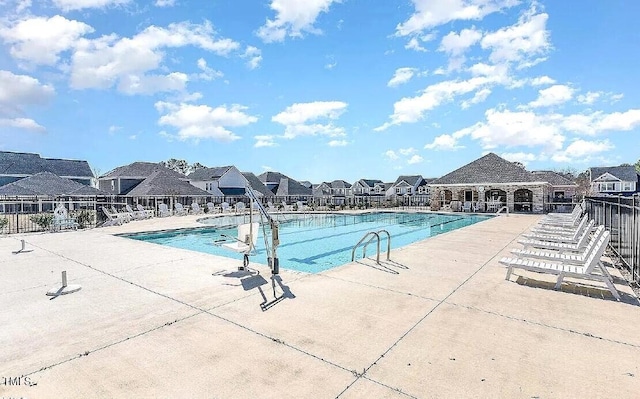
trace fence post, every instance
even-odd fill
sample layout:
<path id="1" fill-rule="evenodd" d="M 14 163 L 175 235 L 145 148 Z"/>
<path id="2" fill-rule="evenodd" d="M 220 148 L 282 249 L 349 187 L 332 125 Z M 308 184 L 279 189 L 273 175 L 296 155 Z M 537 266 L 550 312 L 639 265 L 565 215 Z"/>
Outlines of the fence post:
<path id="1" fill-rule="evenodd" d="M 618 244 L 617 249 L 620 254 L 621 250 L 621 236 L 622 230 L 621 232 L 622 227 L 622 223 L 621 204 L 621 197 L 622 196 L 618 195 L 618 207 L 617 211 L 618 215 Z"/>

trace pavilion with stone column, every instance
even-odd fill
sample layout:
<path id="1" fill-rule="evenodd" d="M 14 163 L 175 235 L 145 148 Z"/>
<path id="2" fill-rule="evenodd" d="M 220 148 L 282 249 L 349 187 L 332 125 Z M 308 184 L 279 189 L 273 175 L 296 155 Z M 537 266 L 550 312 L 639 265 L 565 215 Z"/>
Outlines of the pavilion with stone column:
<path id="1" fill-rule="evenodd" d="M 493 153 L 489 153 L 484 156 L 435 180 L 430 183 L 431 201 L 431 210 L 438 210 L 448 208 L 455 210 L 462 210 L 465 203 L 471 203 L 474 211 L 483 212 L 494 212 L 505 206 L 512 212 L 529 212 L 540 213 L 545 211 L 545 200 L 549 195 L 552 189 L 551 184 L 545 181 L 520 165 L 506 160 Z"/>

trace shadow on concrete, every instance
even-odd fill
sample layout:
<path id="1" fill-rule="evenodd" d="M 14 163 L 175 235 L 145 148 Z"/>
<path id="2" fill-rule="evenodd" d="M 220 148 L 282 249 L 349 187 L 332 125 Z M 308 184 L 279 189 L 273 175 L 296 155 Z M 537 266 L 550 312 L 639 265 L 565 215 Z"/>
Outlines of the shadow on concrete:
<path id="1" fill-rule="evenodd" d="M 278 275 L 272 275 L 271 279 L 272 281 L 272 291 L 273 299 L 269 300 L 264 292 L 261 287 L 258 287 L 263 299 L 263 301 L 260 305 L 262 311 L 265 311 L 276 305 L 278 303 L 285 299 L 293 299 L 297 297 L 293 294 L 288 286 L 283 284 L 281 277 Z M 277 292 L 281 292 L 280 296 Z"/>
<path id="2" fill-rule="evenodd" d="M 571 281 L 568 281 L 569 277 L 564 280 L 559 290 L 555 290 L 555 282 L 537 280 L 529 277 L 519 276 L 515 281 L 515 282 L 520 285 L 529 287 L 556 291 L 560 291 L 576 295 L 579 295 L 592 298 L 597 298 L 617 302 L 615 298 L 606 287 L 596 286 L 588 284 Z M 618 291 L 621 298 L 620 302 L 635 306 L 640 306 L 639 299 L 634 296 L 619 290 Z M 623 284 L 626 285 L 626 280 Z"/>

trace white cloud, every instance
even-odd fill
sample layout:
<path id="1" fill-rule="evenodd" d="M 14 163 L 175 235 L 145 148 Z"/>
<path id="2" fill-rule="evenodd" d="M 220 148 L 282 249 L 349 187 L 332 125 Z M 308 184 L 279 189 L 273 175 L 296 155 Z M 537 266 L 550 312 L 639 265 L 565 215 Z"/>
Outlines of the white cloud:
<path id="1" fill-rule="evenodd" d="M 115 125 L 111 125 L 108 130 L 109 134 L 113 134 L 117 132 L 118 131 L 122 130 L 122 127 L 120 126 Z"/>
<path id="2" fill-rule="evenodd" d="M 541 76 L 532 79 L 528 82 L 533 86 L 535 86 L 550 85 L 555 83 L 557 82 L 553 79 L 547 76 Z"/>
<path id="3" fill-rule="evenodd" d="M 130 38 L 119 38 L 115 35 L 103 36 L 94 40 L 80 39 L 76 44 L 70 67 L 70 86 L 75 89 L 96 88 L 109 88 L 116 84 L 120 90 L 126 93 L 150 93 L 169 90 L 183 90 L 187 79 L 182 79 L 187 75 L 176 73 L 171 73 L 164 75 L 153 75 L 146 79 L 146 73 L 161 68 L 165 56 L 164 49 L 192 45 L 219 55 L 226 55 L 240 46 L 234 40 L 217 38 L 212 26 L 208 21 L 199 25 L 184 22 L 171 24 L 166 28 L 151 26 Z"/>
<path id="4" fill-rule="evenodd" d="M 202 72 L 197 75 L 198 78 L 203 80 L 210 81 L 224 76 L 225 75 L 221 72 L 209 67 L 206 60 L 200 57 L 197 62 L 197 66 Z"/>
<path id="5" fill-rule="evenodd" d="M 507 110 L 488 109 L 485 114 L 487 122 L 479 122 L 472 126 L 453 133 L 453 137 L 457 138 L 468 136 L 475 140 L 479 140 L 484 150 L 499 147 L 515 147 L 519 146 L 530 147 L 542 147 L 547 152 L 554 152 L 561 148 L 565 139 L 560 126 L 530 111 L 514 112 Z"/>
<path id="6" fill-rule="evenodd" d="M 9 27 L 0 27 L 0 36 L 4 42 L 10 45 L 10 54 L 17 59 L 43 65 L 54 65 L 58 63 L 60 53 L 72 49 L 76 42 L 84 35 L 95 31 L 92 27 L 82 22 L 67 19 L 61 16 L 57 15 L 49 18 L 37 17 L 22 20 Z"/>
<path id="7" fill-rule="evenodd" d="M 409 67 L 404 67 L 396 69 L 393 77 L 389 81 L 386 86 L 392 87 L 396 87 L 402 84 L 406 83 L 417 73 L 418 69 Z"/>
<path id="8" fill-rule="evenodd" d="M 272 121 L 285 125 L 301 124 L 321 118 L 337 119 L 345 110 L 347 106 L 346 103 L 338 101 L 315 101 L 317 102 L 303 103 L 296 103 L 288 107 L 282 112 L 276 115 L 272 119 Z"/>
<path id="9" fill-rule="evenodd" d="M 420 156 L 416 154 L 417 155 L 413 155 L 407 162 L 409 164 L 417 164 L 423 162 L 423 158 Z"/>
<path id="10" fill-rule="evenodd" d="M 320 34 L 322 31 L 313 25 L 321 12 L 328 13 L 330 6 L 334 3 L 340 3 L 340 0 L 308 0 L 304 1 L 294 0 L 271 0 L 270 8 L 276 12 L 276 16 L 274 20 L 268 19 L 264 25 L 258 29 L 257 34 L 264 42 L 282 42 L 287 36 L 299 38 L 303 36 L 303 32 L 315 34 Z"/>
<path id="11" fill-rule="evenodd" d="M 254 137 L 256 141 L 254 145 L 255 148 L 268 147 L 272 147 L 277 146 L 277 145 L 274 140 L 275 140 L 275 136 L 271 135 L 259 135 Z"/>
<path id="12" fill-rule="evenodd" d="M 414 14 L 406 21 L 400 24 L 396 27 L 396 31 L 397 35 L 404 36 L 411 35 L 457 20 L 480 20 L 490 14 L 514 6 L 520 2 L 516 0 L 450 0 L 446 1 L 436 0 L 411 0 L 415 8 Z"/>
<path id="13" fill-rule="evenodd" d="M 624 97 L 624 94 L 620 93 L 619 94 L 615 94 L 610 96 L 610 99 L 612 103 L 614 103 L 620 100 Z"/>
<path id="14" fill-rule="evenodd" d="M 242 56 L 242 58 L 248 58 L 247 67 L 252 70 L 258 68 L 262 60 L 261 50 L 253 46 L 248 46 Z"/>
<path id="15" fill-rule="evenodd" d="M 155 2 L 155 6 L 158 7 L 171 7 L 175 5 L 176 0 L 156 0 Z"/>
<path id="16" fill-rule="evenodd" d="M 117 6 L 126 4 L 130 2 L 130 0 L 53 0 L 53 4 L 57 7 L 66 12 L 75 10 L 79 10 L 89 8 L 103 8 L 113 6 Z"/>
<path id="17" fill-rule="evenodd" d="M 400 158 L 399 157 L 393 150 L 389 150 L 385 152 L 384 155 L 388 160 L 393 161 L 394 161 Z"/>
<path id="18" fill-rule="evenodd" d="M 488 77 L 484 76 L 480 76 L 465 80 L 453 80 L 440 82 L 427 87 L 420 96 L 412 97 L 405 97 L 398 101 L 394 105 L 394 112 L 390 117 L 391 121 L 373 129 L 377 131 L 382 131 L 393 125 L 405 123 L 414 123 L 423 119 L 425 113 L 439 106 L 444 103 L 452 101 L 457 96 L 475 91 L 493 84 L 497 83 L 501 78 L 497 76 Z"/>
<path id="19" fill-rule="evenodd" d="M 600 98 L 603 93 L 601 92 L 592 92 L 590 91 L 585 94 L 578 95 L 576 99 L 577 99 L 578 102 L 582 104 L 589 105 L 593 104 L 598 98 Z"/>
<path id="20" fill-rule="evenodd" d="M 281 124 L 285 126 L 285 131 L 282 138 L 292 139 L 301 136 L 323 135 L 331 137 L 344 136 L 346 135 L 344 128 L 333 125 L 332 120 L 338 119 L 347 107 L 347 103 L 336 101 L 317 101 L 308 103 L 296 103 L 288 107 L 282 112 L 272 117 L 272 121 Z M 311 123 L 319 120 L 328 120 L 328 123 Z"/>
<path id="21" fill-rule="evenodd" d="M 614 147 L 608 140 L 594 141 L 577 140 L 569 144 L 566 149 L 558 152 L 552 156 L 552 159 L 557 162 L 574 162 L 579 160 L 583 160 L 591 158 L 596 155 L 613 149 Z"/>
<path id="22" fill-rule="evenodd" d="M 344 140 L 332 140 L 328 142 L 328 146 L 333 147 L 339 147 L 346 146 L 350 143 L 348 141 Z"/>
<path id="23" fill-rule="evenodd" d="M 545 13 L 536 14 L 535 2 L 531 9 L 522 16 L 516 24 L 485 34 L 481 41 L 481 48 L 492 51 L 488 59 L 494 63 L 515 62 L 520 63 L 520 67 L 529 67 L 544 60 L 538 56 L 547 52 L 551 47 L 549 40 L 549 34 L 545 27 L 549 16 Z"/>
<path id="24" fill-rule="evenodd" d="M 400 149 L 398 151 L 401 155 L 405 155 L 405 156 L 413 154 L 416 152 L 416 149 L 412 147 L 408 147 L 410 148 Z"/>
<path id="25" fill-rule="evenodd" d="M 547 107 L 562 104 L 568 101 L 573 97 L 574 89 L 568 86 L 564 85 L 554 85 L 550 87 L 545 89 L 539 90 L 539 95 L 537 99 L 529 103 L 528 106 L 536 108 L 539 107 Z"/>
<path id="26" fill-rule="evenodd" d="M 44 105 L 55 95 L 55 91 L 53 87 L 49 85 L 40 83 L 38 79 L 25 75 L 17 75 L 9 71 L 0 70 L 0 113 L 1 125 L 10 127 L 29 130 L 40 131 L 45 129 L 35 121 L 24 117 L 25 108 L 34 105 Z"/>
<path id="27" fill-rule="evenodd" d="M 485 101 L 487 97 L 492 93 L 491 89 L 486 88 L 482 88 L 484 89 L 479 90 L 475 93 L 474 97 L 468 100 L 463 101 L 461 104 L 462 109 L 466 109 L 470 107 L 472 105 L 480 103 Z"/>
<path id="28" fill-rule="evenodd" d="M 425 35 L 415 36 L 411 37 L 407 43 L 404 47 L 405 49 L 412 50 L 420 52 L 427 52 L 428 50 L 422 46 L 421 42 L 429 42 L 434 40 L 437 36 L 435 32 L 431 32 Z"/>
<path id="29" fill-rule="evenodd" d="M 26 130 L 34 131 L 38 132 L 42 132 L 46 130 L 43 126 L 40 125 L 32 119 L 26 118 L 0 118 L 0 127 L 7 127 Z"/>
<path id="30" fill-rule="evenodd" d="M 452 151 L 463 148 L 465 147 L 457 145 L 457 139 L 450 135 L 444 134 L 438 136 L 434 138 L 433 142 L 424 146 L 425 149 L 437 150 L 448 151 Z"/>
<path id="31" fill-rule="evenodd" d="M 482 37 L 482 32 L 475 29 L 474 27 L 470 29 L 464 29 L 458 33 L 451 32 L 442 38 L 440 46 L 438 50 L 446 53 L 453 57 L 458 57 L 465 53 L 468 49 L 479 41 Z"/>
<path id="32" fill-rule="evenodd" d="M 248 125 L 257 121 L 256 117 L 249 115 L 244 112 L 247 108 L 243 106 L 235 104 L 230 106 L 223 105 L 213 108 L 206 105 L 198 105 L 181 103 L 157 102 L 154 106 L 162 115 L 157 123 L 162 126 L 170 126 L 176 128 L 178 131 L 177 137 L 181 140 L 193 139 L 197 141 L 201 139 L 212 139 L 225 142 L 236 140 L 241 138 L 226 128 L 231 127 L 239 127 Z"/>

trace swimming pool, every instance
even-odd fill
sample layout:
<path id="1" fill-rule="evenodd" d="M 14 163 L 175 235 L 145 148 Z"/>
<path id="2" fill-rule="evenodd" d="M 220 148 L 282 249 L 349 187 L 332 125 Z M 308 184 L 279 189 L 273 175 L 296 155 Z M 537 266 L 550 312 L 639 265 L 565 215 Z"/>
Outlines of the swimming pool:
<path id="1" fill-rule="evenodd" d="M 385 230 L 390 233 L 392 249 L 482 221 L 492 217 L 487 215 L 420 213 L 379 212 L 359 214 L 280 214 L 276 216 L 280 222 L 278 255 L 281 268 L 314 273 L 322 271 L 350 262 L 353 247 L 367 232 Z M 237 237 L 237 224 L 249 222 L 247 216 L 224 216 L 207 218 L 200 221 L 209 227 L 145 233 L 125 234 L 121 236 L 153 243 L 238 259 L 241 264 L 242 255 L 225 249 L 214 242 L 226 239 L 224 236 Z M 270 237 L 270 230 L 268 226 L 260 227 L 256 254 L 250 261 L 266 264 L 264 234 Z M 367 256 L 374 256 L 376 252 L 374 241 L 367 248 Z M 387 245 L 386 235 L 381 234 L 381 251 L 386 251 Z M 356 258 L 362 258 L 362 248 L 356 251 Z"/>

